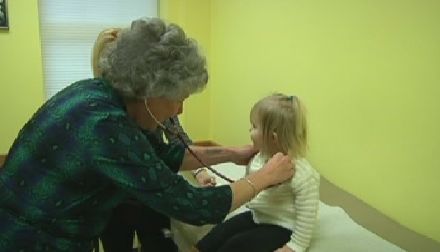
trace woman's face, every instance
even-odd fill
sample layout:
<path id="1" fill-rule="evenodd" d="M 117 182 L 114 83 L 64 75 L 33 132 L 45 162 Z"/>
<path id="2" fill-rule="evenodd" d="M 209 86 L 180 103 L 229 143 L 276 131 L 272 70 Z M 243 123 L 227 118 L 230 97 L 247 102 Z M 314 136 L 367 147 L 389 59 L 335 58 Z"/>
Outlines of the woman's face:
<path id="1" fill-rule="evenodd" d="M 160 123 L 162 123 L 168 119 L 176 116 L 182 113 L 183 109 L 183 103 L 186 97 L 180 100 L 172 100 L 167 98 L 161 97 L 156 97 L 152 98 L 149 98 L 145 100 L 126 100 L 126 106 L 128 114 L 141 128 L 151 130 L 155 130 L 159 125 L 156 120 Z"/>
<path id="2" fill-rule="evenodd" d="M 148 98 L 147 101 L 148 106 L 153 114 L 159 122 L 163 122 L 170 118 L 174 117 L 182 113 L 183 111 L 183 103 L 186 98 L 178 100 L 172 100 L 168 98 L 160 97 L 156 97 L 154 98 Z"/>
<path id="3" fill-rule="evenodd" d="M 261 124 L 256 116 L 252 115 L 251 116 L 250 120 L 251 124 L 250 133 L 250 137 L 253 143 L 255 149 L 261 151 L 262 146 L 263 142 L 263 134 L 261 126 Z"/>

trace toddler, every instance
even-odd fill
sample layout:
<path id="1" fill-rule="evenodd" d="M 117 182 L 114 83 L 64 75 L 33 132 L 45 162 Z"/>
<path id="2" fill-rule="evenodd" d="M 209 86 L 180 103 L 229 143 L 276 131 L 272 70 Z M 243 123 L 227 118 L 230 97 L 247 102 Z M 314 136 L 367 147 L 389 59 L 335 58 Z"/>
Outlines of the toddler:
<path id="1" fill-rule="evenodd" d="M 295 162 L 295 176 L 289 181 L 265 190 L 261 192 L 247 204 L 249 211 L 238 214 L 213 228 L 209 233 L 195 245 L 198 250 L 203 252 L 223 251 L 221 252 L 246 251 L 278 252 L 285 251 L 303 252 L 308 248 L 316 223 L 319 198 L 319 175 L 304 158 L 306 153 L 307 145 L 307 132 L 305 112 L 302 102 L 295 96 L 288 96 L 281 94 L 274 94 L 260 100 L 253 107 L 250 114 L 251 128 L 249 133 L 254 145 L 259 151 L 247 166 L 246 174 L 258 171 L 276 152 L 281 152 L 290 156 Z"/>

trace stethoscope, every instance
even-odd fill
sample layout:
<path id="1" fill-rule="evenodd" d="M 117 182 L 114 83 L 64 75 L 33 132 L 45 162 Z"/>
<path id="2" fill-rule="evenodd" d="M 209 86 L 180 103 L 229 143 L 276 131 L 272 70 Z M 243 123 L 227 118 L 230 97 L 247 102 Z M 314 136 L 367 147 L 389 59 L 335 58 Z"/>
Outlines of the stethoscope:
<path id="1" fill-rule="evenodd" d="M 231 183 L 235 182 L 233 181 L 235 180 L 230 179 L 202 161 L 200 157 L 193 151 L 184 139 L 178 130 L 174 129 L 171 129 L 166 126 L 157 119 L 150 110 L 147 104 L 147 100 L 145 98 L 144 101 L 145 108 L 148 113 L 151 117 L 163 131 L 165 131 L 170 134 L 178 138 L 181 143 L 188 152 L 205 168 L 206 168 L 221 178 Z M 176 125 L 174 118 L 170 118 L 171 124 Z"/>

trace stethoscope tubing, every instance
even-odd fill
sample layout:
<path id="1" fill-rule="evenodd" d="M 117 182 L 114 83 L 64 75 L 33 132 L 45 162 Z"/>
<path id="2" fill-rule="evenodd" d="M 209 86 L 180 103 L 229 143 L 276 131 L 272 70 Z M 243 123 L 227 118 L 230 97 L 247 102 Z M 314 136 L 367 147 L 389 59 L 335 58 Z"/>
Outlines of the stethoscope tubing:
<path id="1" fill-rule="evenodd" d="M 180 134 L 178 130 L 172 130 L 159 121 L 157 119 L 150 110 L 148 106 L 147 101 L 145 98 L 144 101 L 145 108 L 148 113 L 163 131 L 165 131 L 174 136 L 177 137 L 184 147 L 202 166 L 202 167 L 206 168 L 221 178 L 231 183 L 235 181 L 231 179 L 220 173 L 210 166 L 205 163 L 201 159 L 190 147 L 183 138 L 181 134 Z M 173 125 L 174 128 L 176 124 L 176 123 L 173 117 L 169 119 Z"/>
<path id="2" fill-rule="evenodd" d="M 159 125 L 162 129 L 163 130 L 177 137 L 184 147 L 204 168 L 206 168 L 213 173 L 226 181 L 232 183 L 235 181 L 231 179 L 222 174 L 213 168 L 209 165 L 206 164 L 191 148 L 186 142 L 183 138 L 181 134 L 177 131 L 172 130 L 165 126 Z M 173 125 L 175 125 L 175 122 L 173 118 L 170 119 Z"/>

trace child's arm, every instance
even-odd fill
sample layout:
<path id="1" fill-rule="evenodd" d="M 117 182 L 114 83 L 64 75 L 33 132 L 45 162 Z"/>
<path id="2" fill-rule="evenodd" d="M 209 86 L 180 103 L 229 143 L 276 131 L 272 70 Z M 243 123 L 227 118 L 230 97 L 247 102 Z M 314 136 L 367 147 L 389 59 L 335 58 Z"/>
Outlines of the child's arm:
<path id="1" fill-rule="evenodd" d="M 316 223 L 319 203 L 319 174 L 311 174 L 296 183 L 294 190 L 296 196 L 295 201 L 295 208 L 297 216 L 295 228 L 290 241 L 285 246 L 296 252 L 303 252 L 309 247 Z M 281 251 L 287 251 L 286 249 Z"/>

